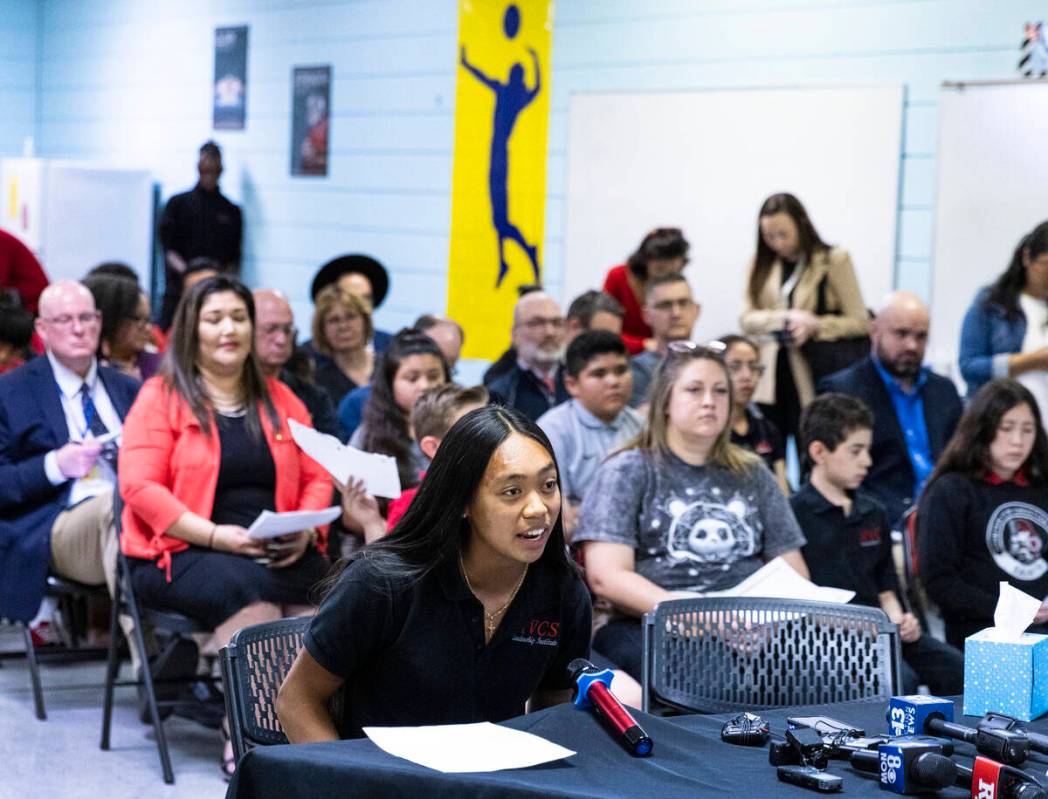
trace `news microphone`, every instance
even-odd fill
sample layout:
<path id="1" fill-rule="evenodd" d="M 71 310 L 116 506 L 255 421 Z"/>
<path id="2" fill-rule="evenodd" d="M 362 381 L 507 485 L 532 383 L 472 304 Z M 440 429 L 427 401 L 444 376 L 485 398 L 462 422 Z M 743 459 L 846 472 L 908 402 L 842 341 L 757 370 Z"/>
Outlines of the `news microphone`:
<path id="1" fill-rule="evenodd" d="M 887 714 L 889 733 L 892 737 L 919 734 L 930 734 L 954 738 L 974 745 L 979 753 L 1005 764 L 1014 765 L 1024 762 L 1029 754 L 1029 742 L 1025 735 L 1005 729 L 982 727 L 976 729 L 953 723 L 954 706 L 952 701 L 931 696 L 914 695 L 890 698 Z"/>
<path id="2" fill-rule="evenodd" d="M 957 776 L 956 785 L 969 789 L 972 799 L 1048 799 L 1048 791 L 1030 775 L 1014 767 L 999 763 L 982 756 L 977 756 L 972 769 L 956 764 Z"/>
<path id="3" fill-rule="evenodd" d="M 569 663 L 568 670 L 576 689 L 574 704 L 581 709 L 592 708 L 594 712 L 614 736 L 619 740 L 632 755 L 639 757 L 649 756 L 653 748 L 653 742 L 628 711 L 609 689 L 613 678 L 613 672 L 609 669 L 599 669 L 586 659 L 578 658 Z"/>
<path id="4" fill-rule="evenodd" d="M 883 744 L 875 751 L 871 750 L 855 751 L 851 757 L 851 765 L 858 770 L 878 774 L 880 788 L 886 791 L 908 795 L 938 791 L 957 782 L 957 772 L 954 762 L 939 752 L 935 746 L 921 743 L 896 741 Z"/>
<path id="5" fill-rule="evenodd" d="M 978 729 L 1000 729 L 1023 734 L 1028 740 L 1030 749 L 1037 752 L 1048 754 L 1048 736 L 1025 728 L 1018 719 L 1001 713 L 991 711 L 985 714 L 983 718 L 978 722 Z"/>

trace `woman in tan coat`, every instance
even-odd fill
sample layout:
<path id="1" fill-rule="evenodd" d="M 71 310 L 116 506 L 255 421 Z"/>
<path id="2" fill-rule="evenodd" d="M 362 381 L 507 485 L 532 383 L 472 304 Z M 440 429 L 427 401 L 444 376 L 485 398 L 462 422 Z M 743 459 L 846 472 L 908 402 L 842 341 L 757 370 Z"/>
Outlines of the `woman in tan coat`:
<path id="1" fill-rule="evenodd" d="M 828 245 L 819 237 L 804 207 L 794 195 L 783 193 L 770 196 L 760 208 L 756 255 L 751 262 L 741 321 L 743 333 L 760 341 L 761 361 L 766 370 L 754 396 L 765 415 L 776 424 L 784 436 L 796 435 L 801 412 L 814 396 L 813 374 L 801 347 L 808 341 L 833 341 L 865 334 L 867 330 L 867 312 L 849 255 L 844 249 Z M 820 292 L 823 298 L 823 306 L 820 310 Z"/>

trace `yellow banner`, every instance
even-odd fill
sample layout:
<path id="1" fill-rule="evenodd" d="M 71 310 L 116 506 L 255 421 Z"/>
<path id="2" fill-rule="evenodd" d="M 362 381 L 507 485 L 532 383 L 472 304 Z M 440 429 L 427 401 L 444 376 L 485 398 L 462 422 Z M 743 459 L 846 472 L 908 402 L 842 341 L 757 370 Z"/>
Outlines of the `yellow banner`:
<path id="1" fill-rule="evenodd" d="M 544 225 L 547 141 L 553 0 L 516 0 L 510 3 L 493 0 L 459 0 L 459 44 L 455 115 L 455 138 L 452 192 L 452 213 L 448 285 L 448 315 L 460 322 L 467 332 L 463 357 L 494 359 L 508 347 L 513 307 L 517 298 L 517 286 L 540 281 Z"/>

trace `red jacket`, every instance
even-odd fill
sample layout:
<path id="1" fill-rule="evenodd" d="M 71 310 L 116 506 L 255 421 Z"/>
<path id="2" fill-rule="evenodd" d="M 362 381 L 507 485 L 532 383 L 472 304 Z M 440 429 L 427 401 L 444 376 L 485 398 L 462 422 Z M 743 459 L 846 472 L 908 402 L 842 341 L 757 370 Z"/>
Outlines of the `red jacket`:
<path id="1" fill-rule="evenodd" d="M 40 295 L 49 284 L 48 279 L 36 257 L 18 238 L 0 229 L 0 288 L 13 289 L 19 294 L 24 308 L 35 314 L 38 309 L 38 300 Z"/>
<path id="2" fill-rule="evenodd" d="M 641 305 L 628 282 L 627 265 L 619 265 L 610 269 L 606 276 L 603 291 L 618 300 L 624 310 L 623 326 L 621 336 L 629 353 L 633 355 L 644 351 L 644 340 L 652 336 L 652 331 L 643 318 Z"/>
<path id="3" fill-rule="evenodd" d="M 125 503 L 121 546 L 127 556 L 158 560 L 157 565 L 170 573 L 170 555 L 188 549 L 187 541 L 164 534 L 187 510 L 209 519 L 213 508 L 221 457 L 219 436 L 212 426 L 211 436 L 206 436 L 186 401 L 166 387 L 161 376 L 145 381 L 124 423 L 119 458 L 120 493 Z M 266 413 L 260 408 L 261 425 L 276 468 L 275 505 L 277 512 L 320 509 L 331 505 L 333 486 L 327 471 L 301 451 L 292 439 L 287 422 L 289 418 L 311 426 L 309 411 L 287 386 L 274 379 L 266 382 L 282 426 L 274 433 Z"/>

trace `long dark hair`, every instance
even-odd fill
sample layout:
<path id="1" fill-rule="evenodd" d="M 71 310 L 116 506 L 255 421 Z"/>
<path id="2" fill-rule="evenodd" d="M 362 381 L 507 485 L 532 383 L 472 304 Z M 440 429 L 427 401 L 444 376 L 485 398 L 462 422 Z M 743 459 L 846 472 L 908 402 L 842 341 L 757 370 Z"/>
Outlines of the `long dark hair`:
<path id="1" fill-rule="evenodd" d="M 363 410 L 362 423 L 365 429 L 363 448 L 367 451 L 385 454 L 396 458 L 402 486 L 411 486 L 417 483 L 418 478 L 411 455 L 412 440 L 409 431 L 409 415 L 396 404 L 393 387 L 394 379 L 403 361 L 409 356 L 423 354 L 433 355 L 440 361 L 446 383 L 451 379 L 445 359 L 433 339 L 412 328 L 405 328 L 397 333 L 383 354 L 374 372 L 371 383 L 371 394 Z"/>
<path id="2" fill-rule="evenodd" d="M 348 563 L 359 559 L 369 561 L 378 574 L 410 581 L 420 579 L 442 563 L 457 559 L 469 535 L 469 524 L 463 514 L 473 501 L 493 454 L 512 434 L 517 433 L 538 442 L 556 463 L 555 454 L 545 432 L 519 411 L 499 406 L 488 406 L 470 412 L 457 421 L 444 438 L 411 504 L 390 535 L 363 548 L 338 565 L 320 590 L 330 589 Z M 558 513 L 545 548 L 538 562 L 559 573 L 570 574 L 575 568 L 568 556 L 561 517 Z"/>
<path id="3" fill-rule="evenodd" d="M 750 277 L 748 291 L 752 305 L 757 306 L 760 301 L 760 295 L 774 262 L 779 257 L 766 243 L 760 229 L 759 219 L 779 213 L 786 213 L 797 226 L 800 247 L 804 254 L 806 261 L 810 262 L 814 254 L 829 249 L 829 245 L 822 240 L 811 221 L 805 208 L 797 197 L 789 193 L 778 193 L 770 196 L 763 203 L 758 214 L 757 237 L 755 265 Z"/>
<path id="4" fill-rule="evenodd" d="M 627 269 L 643 281 L 648 279 L 648 262 L 652 260 L 666 260 L 679 257 L 684 258 L 686 264 L 690 245 L 684 237 L 681 228 L 656 228 L 645 235 L 639 246 L 629 257 L 627 261 Z"/>
<path id="5" fill-rule="evenodd" d="M 230 276 L 220 275 L 203 280 L 192 288 L 181 300 L 176 310 L 169 337 L 169 346 L 163 369 L 165 384 L 187 402 L 206 436 L 211 434 L 212 408 L 203 385 L 197 361 L 199 342 L 198 326 L 201 310 L 206 298 L 213 294 L 231 292 L 240 298 L 245 304 L 252 325 L 251 349 L 242 371 L 240 383 L 246 412 L 245 420 L 248 432 L 257 439 L 261 437 L 261 423 L 258 411 L 259 403 L 264 407 L 273 429 L 280 430 L 281 423 L 269 393 L 265 378 L 254 352 L 255 307 L 251 291 L 238 280 Z"/>
<path id="6" fill-rule="evenodd" d="M 1026 270 L 1024 264 L 1024 256 L 1032 260 L 1048 252 L 1048 221 L 1044 221 L 1023 237 L 1018 244 L 1007 268 L 989 288 L 985 302 L 996 304 L 1002 307 L 1010 319 L 1020 315 L 1019 296 L 1026 283 Z"/>
<path id="7" fill-rule="evenodd" d="M 127 278 L 105 273 L 94 273 L 84 278 L 81 282 L 93 295 L 97 309 L 101 314 L 101 328 L 99 340 L 99 355 L 103 354 L 103 345 L 108 345 L 111 349 L 115 342 L 120 329 L 125 322 L 134 319 L 137 314 L 141 290 L 138 283 Z"/>
<path id="8" fill-rule="evenodd" d="M 948 473 L 958 472 L 975 479 L 981 479 L 991 472 L 990 447 L 997 434 L 1001 419 L 1014 408 L 1024 403 L 1030 408 L 1036 423 L 1036 430 L 1033 448 L 1022 468 L 1027 479 L 1034 483 L 1043 483 L 1048 476 L 1048 439 L 1045 434 L 1038 405 L 1030 391 L 1015 379 L 1004 378 L 989 382 L 978 391 L 965 411 L 955 432 L 927 484 Z"/>

